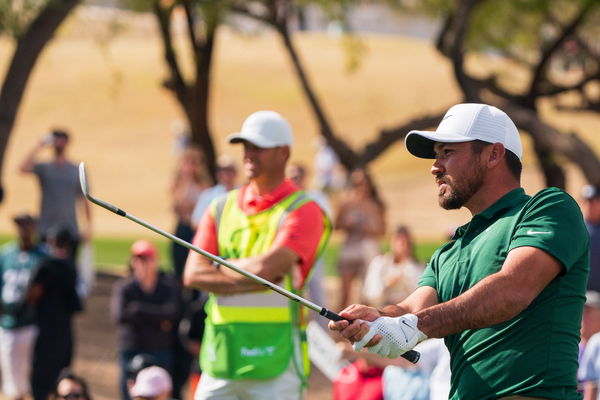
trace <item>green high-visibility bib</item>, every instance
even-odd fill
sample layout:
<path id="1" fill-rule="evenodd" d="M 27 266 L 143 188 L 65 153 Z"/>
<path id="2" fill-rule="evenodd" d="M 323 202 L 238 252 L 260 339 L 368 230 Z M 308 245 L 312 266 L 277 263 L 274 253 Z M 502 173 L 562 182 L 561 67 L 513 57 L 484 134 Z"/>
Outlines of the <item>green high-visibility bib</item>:
<path id="1" fill-rule="evenodd" d="M 277 293 L 267 290 L 235 295 L 220 295 L 210 294 L 206 307 L 207 317 L 200 359 L 201 369 L 214 377 L 228 379 L 266 379 L 273 378 L 284 372 L 293 356 L 299 374 L 303 377 L 308 376 L 309 366 L 303 321 L 302 312 L 298 304 Z M 238 190 L 234 190 L 223 199 L 213 202 L 211 209 L 216 224 L 220 257 L 227 259 L 247 258 L 264 253 L 269 250 L 282 222 L 288 214 L 311 200 L 302 192 L 297 191 L 272 207 L 253 215 L 246 215 L 237 205 Z M 329 220 L 324 216 L 325 229 L 320 242 L 319 251 L 324 247 L 331 231 Z M 289 291 L 296 292 L 292 286 L 291 274 L 285 276 L 285 288 Z"/>

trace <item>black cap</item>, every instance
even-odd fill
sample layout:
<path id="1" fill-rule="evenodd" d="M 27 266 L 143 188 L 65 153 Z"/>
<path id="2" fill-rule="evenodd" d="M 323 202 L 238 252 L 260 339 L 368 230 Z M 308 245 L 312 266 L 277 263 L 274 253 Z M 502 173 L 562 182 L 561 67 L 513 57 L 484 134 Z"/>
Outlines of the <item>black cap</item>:
<path id="1" fill-rule="evenodd" d="M 141 370 L 148 367 L 158 365 L 156 358 L 153 355 L 145 353 L 139 353 L 134 356 L 129 362 L 126 367 L 126 373 L 129 379 L 134 379 Z"/>
<path id="2" fill-rule="evenodd" d="M 62 129 L 55 129 L 52 131 L 52 135 L 55 137 L 62 137 L 68 139 L 69 137 L 69 136 L 68 132 Z"/>
<path id="3" fill-rule="evenodd" d="M 24 224 L 33 224 L 36 222 L 35 218 L 30 215 L 29 213 L 23 212 L 19 214 L 18 214 L 13 217 L 13 221 L 17 224 L 19 225 Z"/>
<path id="4" fill-rule="evenodd" d="M 76 238 L 66 226 L 56 225 L 49 228 L 46 234 L 47 238 L 54 240 L 58 247 L 66 247 L 71 245 L 75 242 Z"/>

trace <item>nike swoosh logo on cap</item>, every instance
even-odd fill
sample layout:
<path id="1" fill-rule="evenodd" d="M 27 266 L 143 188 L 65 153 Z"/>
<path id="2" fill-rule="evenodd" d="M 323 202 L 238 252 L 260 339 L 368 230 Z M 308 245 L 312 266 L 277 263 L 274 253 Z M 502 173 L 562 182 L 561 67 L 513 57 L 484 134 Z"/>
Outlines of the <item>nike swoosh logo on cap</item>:
<path id="1" fill-rule="evenodd" d="M 449 115 L 447 115 L 443 117 L 442 121 L 454 115 L 451 114 Z"/>

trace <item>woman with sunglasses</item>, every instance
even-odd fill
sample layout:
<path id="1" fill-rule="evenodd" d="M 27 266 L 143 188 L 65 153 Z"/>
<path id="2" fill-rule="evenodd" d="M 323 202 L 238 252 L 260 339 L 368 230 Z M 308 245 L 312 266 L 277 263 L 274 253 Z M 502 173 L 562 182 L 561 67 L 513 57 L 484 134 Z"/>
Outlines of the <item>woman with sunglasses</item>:
<path id="1" fill-rule="evenodd" d="M 92 400 L 88 392 L 87 384 L 84 379 L 74 374 L 70 370 L 66 370 L 61 373 L 58 379 L 55 391 L 55 393 L 49 398 L 53 400 Z"/>

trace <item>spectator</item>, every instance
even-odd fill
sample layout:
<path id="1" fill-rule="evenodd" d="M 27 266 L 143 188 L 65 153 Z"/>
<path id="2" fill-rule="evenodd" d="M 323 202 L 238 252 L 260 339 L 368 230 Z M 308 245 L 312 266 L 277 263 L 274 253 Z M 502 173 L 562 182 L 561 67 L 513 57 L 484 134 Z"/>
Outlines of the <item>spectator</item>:
<path id="1" fill-rule="evenodd" d="M 65 369 L 60 372 L 54 393 L 49 398 L 52 400 L 93 400 L 88 390 L 88 385 L 84 379 L 74 374 L 69 369 Z"/>
<path id="2" fill-rule="evenodd" d="M 298 188 L 306 192 L 321 208 L 328 216 L 332 216 L 332 209 L 327 194 L 319 190 L 313 190 L 309 189 L 306 182 L 307 176 L 307 168 L 301 163 L 291 163 L 286 170 L 287 177 L 295 183 Z"/>
<path id="3" fill-rule="evenodd" d="M 0 282 L 1 304 L 0 327 L 0 365 L 2 380 L 2 392 L 11 399 L 24 399 L 26 395 L 30 393 L 30 375 L 33 349 L 38 332 L 36 324 L 36 312 L 30 296 L 30 285 L 39 265 L 47 256 L 43 251 L 37 240 L 36 226 L 34 218 L 27 213 L 17 215 L 13 219 L 18 231 L 18 242 L 12 242 L 5 245 L 0 251 Z"/>
<path id="4" fill-rule="evenodd" d="M 586 289 L 600 292 L 600 190 L 597 186 L 591 185 L 587 185 L 582 188 L 582 193 L 584 200 L 582 210 L 587 229 L 590 236 L 590 272 Z"/>
<path id="5" fill-rule="evenodd" d="M 362 295 L 365 303 L 378 308 L 390 304 L 397 304 L 415 290 L 424 268 L 415 261 L 411 235 L 407 227 L 400 225 L 390 237 L 390 252 L 376 256 L 368 266 L 363 287 Z"/>
<path id="6" fill-rule="evenodd" d="M 450 356 L 448 350 L 445 346 L 443 339 L 429 339 L 414 347 L 420 354 L 419 363 L 414 365 L 397 358 L 397 365 L 392 364 L 386 367 L 383 373 L 383 391 L 385 400 L 448 400 L 450 390 Z"/>
<path id="7" fill-rule="evenodd" d="M 174 206 L 174 210 L 178 220 L 175 235 L 188 242 L 192 241 L 194 233 L 193 218 L 194 208 L 199 200 L 206 192 L 210 191 L 212 182 L 206 167 L 204 154 L 198 146 L 188 143 L 183 149 L 179 161 L 172 188 Z M 173 365 L 170 371 L 173 385 L 172 393 L 174 398 L 181 399 L 181 389 L 188 379 L 194 359 L 181 344 L 176 333 L 173 337 Z M 172 260 L 176 275 L 180 284 L 185 263 L 189 250 L 172 241 Z M 180 291 L 182 309 L 191 301 L 198 296 L 197 292 L 185 288 Z"/>
<path id="8" fill-rule="evenodd" d="M 290 180 L 295 183 L 298 188 L 303 191 L 321 207 L 322 211 L 326 214 L 329 219 L 332 215 L 332 209 L 328 198 L 326 194 L 319 190 L 308 190 L 306 184 L 306 169 L 301 163 L 291 163 L 287 169 L 286 174 Z M 308 288 L 312 301 L 317 304 L 323 306 L 325 305 L 325 297 L 323 292 L 324 270 L 324 262 L 323 257 L 319 257 L 314 266 L 311 278 L 308 283 Z M 325 330 L 327 326 L 327 321 L 325 318 L 317 317 L 317 321 Z"/>
<path id="9" fill-rule="evenodd" d="M 593 291 L 587 291 L 582 320 L 579 365 L 578 375 L 580 383 L 580 391 L 585 394 L 584 399 L 589 399 L 596 400 L 597 386 L 600 380 L 600 343 L 600 338 L 592 339 L 594 335 L 600 331 L 600 293 Z"/>
<path id="10" fill-rule="evenodd" d="M 595 333 L 600 332 L 600 293 L 595 291 L 588 291 L 586 293 L 586 301 L 584 306 L 581 330 L 581 343 L 585 346 L 587 342 Z"/>
<path id="11" fill-rule="evenodd" d="M 205 293 L 200 292 L 200 296 L 188 304 L 185 309 L 179 326 L 178 333 L 179 338 L 185 350 L 192 356 L 194 360 L 198 360 L 201 349 L 201 343 L 205 327 L 205 322 L 207 315 L 205 309 L 206 302 L 208 297 Z M 194 395 L 200 380 L 202 372 L 198 361 L 192 363 L 189 379 L 189 385 L 190 399 L 194 400 Z"/>
<path id="12" fill-rule="evenodd" d="M 378 195 L 367 173 L 362 169 L 355 169 L 351 174 L 349 179 L 350 187 L 340 202 L 334 224 L 334 229 L 345 232 L 345 238 L 337 261 L 341 282 L 339 304 L 341 308 L 345 307 L 349 302 L 355 281 L 362 281 L 368 265 L 379 252 L 379 238 L 386 232 L 384 213 L 385 215 L 385 207 Z"/>
<path id="13" fill-rule="evenodd" d="M 183 151 L 179 159 L 174 178 L 171 187 L 171 191 L 173 202 L 173 209 L 178 222 L 175 231 L 175 235 L 181 239 L 190 242 L 193 238 L 194 232 L 191 223 L 192 213 L 196 204 L 197 200 L 201 193 L 211 185 L 211 181 L 206 168 L 205 163 L 204 155 L 201 149 L 194 145 L 188 145 Z M 172 241 L 172 260 L 175 273 L 180 280 L 188 253 L 188 249 Z"/>
<path id="14" fill-rule="evenodd" d="M 583 400 L 596 400 L 599 398 L 598 391 L 598 387 L 600 383 L 600 332 L 599 332 L 591 336 L 586 345 L 582 356 L 578 372 L 578 379 L 583 382 L 583 390 L 584 396 Z"/>
<path id="15" fill-rule="evenodd" d="M 141 370 L 138 374 L 134 385 L 130 390 L 130 395 L 133 400 L 167 400 L 171 398 L 172 384 L 171 377 L 165 369 L 157 366 L 152 366 Z"/>
<path id="16" fill-rule="evenodd" d="M 192 224 L 194 228 L 197 228 L 200 220 L 205 211 L 208 207 L 212 200 L 234 189 L 236 185 L 237 173 L 237 169 L 232 159 L 226 155 L 222 155 L 217 161 L 217 170 L 216 172 L 217 184 L 203 191 L 198 198 L 192 214 Z"/>
<path id="17" fill-rule="evenodd" d="M 328 237 L 326 218 L 316 203 L 303 194 L 290 180 L 285 179 L 285 167 L 289 158 L 293 139 L 290 124 L 280 115 L 272 111 L 259 111 L 249 116 L 243 124 L 241 132 L 230 136 L 229 143 L 243 143 L 245 173 L 250 183 L 215 200 L 204 215 L 194 240 L 195 245 L 226 259 L 230 259 L 239 267 L 272 282 L 280 283 L 290 290 L 302 291 L 313 264 Z M 226 268 L 216 268 L 210 260 L 190 251 L 184 275 L 186 286 L 211 292 L 206 309 L 208 314 L 200 358 L 202 377 L 196 393 L 197 400 L 232 398 L 259 399 L 299 399 L 302 395 L 303 382 L 307 374 L 308 363 L 303 322 L 305 316 L 295 303 L 236 272 Z"/>
<path id="18" fill-rule="evenodd" d="M 326 193 L 331 193 L 331 192 L 339 189 L 343 184 L 343 177 L 339 170 L 339 159 L 334 151 L 323 139 L 319 137 L 316 143 L 317 148 L 314 160 L 315 182 L 317 189 Z"/>
<path id="19" fill-rule="evenodd" d="M 42 241 L 45 241 L 49 229 L 54 226 L 63 226 L 68 228 L 72 235 L 76 238 L 71 257 L 74 261 L 80 241 L 89 242 L 91 238 L 91 215 L 89 205 L 83 196 L 81 192 L 77 166 L 67 159 L 67 148 L 70 140 L 67 132 L 63 130 L 54 130 L 51 134 L 43 137 L 22 162 L 20 169 L 22 173 L 33 173 L 38 177 L 41 190 L 41 201 L 39 223 L 38 227 Z M 48 146 L 53 146 L 54 152 L 54 160 L 47 162 L 35 162 L 39 151 Z M 86 219 L 85 225 L 78 224 L 77 215 L 77 204 L 81 206 Z"/>
<path id="20" fill-rule="evenodd" d="M 74 313 L 82 310 L 82 305 L 77 292 L 77 275 L 76 268 L 70 257 L 75 239 L 67 228 L 55 227 L 48 231 L 47 243 L 51 257 L 41 262 L 39 267 L 33 279 L 32 292 L 37 310 L 37 324 L 39 331 L 34 351 L 32 374 L 31 382 L 33 395 L 36 400 L 45 400 L 52 391 L 61 370 L 71 365 L 73 354 L 73 339 L 72 317 Z"/>
<path id="21" fill-rule="evenodd" d="M 131 360 L 127 366 L 126 372 L 126 376 L 128 392 L 132 388 L 135 383 L 138 373 L 142 370 L 149 367 L 154 366 L 158 364 L 156 360 L 152 355 L 144 353 L 140 353 L 135 355 Z"/>
<path id="22" fill-rule="evenodd" d="M 119 357 L 121 373 L 120 383 L 123 399 L 129 400 L 126 382 L 127 376 L 127 367 L 136 354 L 146 353 L 155 357 L 157 364 L 167 370 L 172 368 L 173 359 L 172 348 L 175 332 L 175 325 L 179 318 L 180 301 L 179 286 L 173 279 L 158 271 L 158 253 L 155 247 L 149 241 L 139 240 L 132 245 L 130 263 L 131 275 L 116 282 L 113 291 L 111 303 L 113 318 L 118 325 L 119 343 Z"/>

